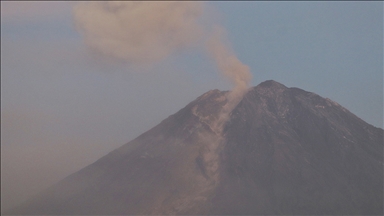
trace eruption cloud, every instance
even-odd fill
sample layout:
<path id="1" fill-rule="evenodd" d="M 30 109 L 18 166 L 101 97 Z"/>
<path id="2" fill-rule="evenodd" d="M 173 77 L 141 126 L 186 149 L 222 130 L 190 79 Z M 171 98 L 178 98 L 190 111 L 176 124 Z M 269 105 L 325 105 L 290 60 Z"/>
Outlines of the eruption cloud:
<path id="1" fill-rule="evenodd" d="M 85 2 L 77 4 L 74 8 L 73 13 L 76 28 L 84 37 L 85 42 L 90 48 L 107 56 L 125 61 L 131 64 L 141 65 L 163 60 L 172 53 L 178 50 L 190 47 L 201 37 L 202 31 L 201 27 L 197 22 L 203 11 L 202 2 L 175 2 L 119 1 L 109 1 L 107 2 Z"/>
<path id="2" fill-rule="evenodd" d="M 249 87 L 249 83 L 252 78 L 250 71 L 248 66 L 243 64 L 233 53 L 228 47 L 225 43 L 225 30 L 220 26 L 216 26 L 213 32 L 207 42 L 207 46 L 208 52 L 215 62 L 221 73 L 226 78 L 231 82 L 234 87 L 227 95 L 227 102 L 221 111 L 218 119 L 214 127 L 216 132 L 220 134 L 224 124 L 229 117 L 229 114 L 241 100 Z"/>
<path id="3" fill-rule="evenodd" d="M 78 4 L 74 9 L 74 19 L 77 30 L 84 36 L 85 43 L 93 50 L 110 57 L 122 60 L 135 65 L 145 65 L 163 60 L 176 51 L 197 46 L 200 39 L 204 39 L 205 51 L 216 65 L 219 71 L 233 86 L 232 90 L 226 94 L 226 103 L 220 110 L 216 119 L 208 123 L 213 133 L 202 132 L 198 134 L 200 142 L 203 143 L 201 155 L 209 178 L 198 194 L 215 187 L 218 181 L 219 152 L 220 144 L 224 140 L 222 132 L 231 112 L 241 100 L 247 91 L 251 77 L 249 67 L 243 64 L 234 54 L 227 44 L 224 27 L 217 25 L 208 32 L 198 21 L 202 18 L 204 6 L 203 2 L 188 2 L 184 1 L 178 2 L 174 1 L 168 2 L 135 2 L 88 2 Z M 204 119 L 197 112 L 195 115 Z"/>
<path id="4" fill-rule="evenodd" d="M 233 84 L 235 92 L 229 98 L 236 97 L 240 97 L 242 92 L 246 89 L 251 78 L 248 66 L 241 63 L 224 42 L 225 36 L 225 31 L 223 27 L 217 25 L 214 29 L 213 33 L 206 33 L 199 21 L 203 14 L 204 8 L 204 2 L 171 1 L 167 2 L 129 1 L 110 1 L 106 2 L 87 2 L 79 3 L 74 7 L 73 14 L 76 29 L 83 35 L 85 43 L 93 50 L 106 56 L 122 60 L 131 64 L 140 65 L 149 64 L 163 60 L 176 51 L 190 48 L 197 44 L 203 35 L 210 35 L 206 44 L 209 55 L 214 59 L 221 74 L 225 77 Z"/>

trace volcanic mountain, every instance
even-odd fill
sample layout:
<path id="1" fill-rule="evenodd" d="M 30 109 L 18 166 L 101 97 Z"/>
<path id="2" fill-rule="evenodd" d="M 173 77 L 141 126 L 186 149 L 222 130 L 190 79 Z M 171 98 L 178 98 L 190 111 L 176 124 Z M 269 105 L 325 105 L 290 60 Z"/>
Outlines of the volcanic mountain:
<path id="1" fill-rule="evenodd" d="M 336 215 L 349 214 L 365 215 L 370 214 L 383 215 L 383 130 L 368 124 L 332 100 L 323 98 L 316 94 L 296 88 L 289 88 L 275 81 L 266 81 L 250 89 L 230 114 L 220 133 L 213 128 L 221 109 L 225 105 L 227 92 L 216 90 L 209 91 L 187 105 L 187 106 L 130 142 L 104 156 L 92 164 L 69 176 L 32 199 L 13 209 L 8 213 L 15 214 L 86 214 L 90 215 L 103 214 L 137 215 L 146 214 L 195 214 L 202 215 L 249 214 L 253 215 L 266 214 L 272 215 L 287 214 L 332 214 Z"/>

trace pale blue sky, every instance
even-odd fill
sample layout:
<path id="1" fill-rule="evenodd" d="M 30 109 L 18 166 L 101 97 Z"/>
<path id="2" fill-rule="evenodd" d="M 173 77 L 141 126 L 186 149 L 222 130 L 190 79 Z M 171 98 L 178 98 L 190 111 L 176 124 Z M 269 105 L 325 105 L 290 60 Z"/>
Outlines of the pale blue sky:
<path id="1" fill-rule="evenodd" d="M 139 72 L 128 65 L 105 62 L 87 50 L 80 35 L 74 29 L 71 14 L 72 3 L 65 2 L 15 3 L 1 1 L 1 90 L 2 200 L 4 207 L 12 206 L 34 193 L 92 162 L 113 149 L 135 138 L 210 89 L 228 90 L 231 86 L 217 74 L 215 67 L 206 56 L 197 50 L 184 51 L 157 64 L 155 69 Z M 289 87 L 298 87 L 332 99 L 375 127 L 383 127 L 383 2 L 248 2 L 207 2 L 219 18 L 215 17 L 227 30 L 232 47 L 239 59 L 250 67 L 253 75 L 252 86 L 269 79 L 273 79 Z"/>

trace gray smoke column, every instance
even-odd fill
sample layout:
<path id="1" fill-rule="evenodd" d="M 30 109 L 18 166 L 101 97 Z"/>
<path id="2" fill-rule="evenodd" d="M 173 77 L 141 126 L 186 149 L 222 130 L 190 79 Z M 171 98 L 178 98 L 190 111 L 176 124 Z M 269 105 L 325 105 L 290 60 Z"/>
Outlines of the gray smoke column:
<path id="1" fill-rule="evenodd" d="M 226 40 L 225 31 L 222 27 L 216 26 L 207 42 L 208 53 L 209 53 L 216 63 L 220 71 L 233 85 L 233 89 L 228 93 L 227 98 L 227 102 L 221 111 L 217 122 L 214 127 L 217 132 L 221 133 L 223 125 L 227 120 L 229 118 L 229 114 L 240 101 L 245 93 L 246 93 L 249 86 L 249 83 L 252 78 L 250 71 L 248 66 L 243 64 L 233 53 L 230 49 L 228 45 L 225 44 Z"/>
<path id="2" fill-rule="evenodd" d="M 217 134 L 221 133 L 223 123 L 227 120 L 229 114 L 242 98 L 248 87 L 251 77 L 248 66 L 244 65 L 232 52 L 226 42 L 225 31 L 223 27 L 217 26 L 212 30 L 207 31 L 199 22 L 202 17 L 204 10 L 204 3 L 200 2 L 172 1 L 168 2 L 126 1 L 122 2 L 88 2 L 80 3 L 73 8 L 74 19 L 77 30 L 83 34 L 85 43 L 93 50 L 110 57 L 122 60 L 134 65 L 146 65 L 163 60 L 176 51 L 193 47 L 198 45 L 199 39 L 206 39 L 205 44 L 207 53 L 214 61 L 221 74 L 229 80 L 232 84 L 233 88 L 227 96 L 227 103 L 220 112 L 219 118 L 214 127 Z"/>

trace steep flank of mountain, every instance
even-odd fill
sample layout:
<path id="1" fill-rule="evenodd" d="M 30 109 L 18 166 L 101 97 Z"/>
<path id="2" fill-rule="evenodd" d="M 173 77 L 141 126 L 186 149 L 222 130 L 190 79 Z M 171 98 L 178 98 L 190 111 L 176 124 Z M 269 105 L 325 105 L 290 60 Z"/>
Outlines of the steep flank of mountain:
<path id="1" fill-rule="evenodd" d="M 335 102 L 297 88 L 289 88 L 275 81 L 266 81 L 250 89 L 231 113 L 222 134 L 218 134 L 211 128 L 226 100 L 227 92 L 212 90 L 202 95 L 175 114 L 170 116 L 152 129 L 81 170 L 71 175 L 32 199 L 9 212 L 13 214 L 131 214 L 253 214 L 335 214 L 383 215 L 383 130 L 372 126 L 363 121 Z"/>
<path id="2" fill-rule="evenodd" d="M 288 88 L 274 81 L 266 81 L 251 90 L 232 113 L 231 120 L 227 125 L 225 134 L 226 140 L 223 152 L 221 193 L 225 195 L 218 199 L 218 203 L 238 202 L 236 209 L 233 205 L 224 205 L 220 213 L 239 214 L 337 214 L 382 214 L 383 210 L 383 130 L 369 125 L 335 102 L 297 88 Z"/>
<path id="3" fill-rule="evenodd" d="M 205 172 L 205 167 L 202 159 L 205 146 L 200 137 L 203 133 L 208 137 L 215 138 L 209 124 L 218 115 L 218 111 L 226 102 L 225 93 L 218 90 L 212 90 L 202 95 L 175 114 L 170 116 L 152 129 L 144 133 L 132 141 L 117 149 L 76 173 L 71 175 L 46 191 L 10 212 L 17 214 L 171 214 L 188 212 L 196 206 L 196 211 L 201 210 L 204 203 L 204 195 L 200 195 L 208 187 L 209 181 Z"/>

